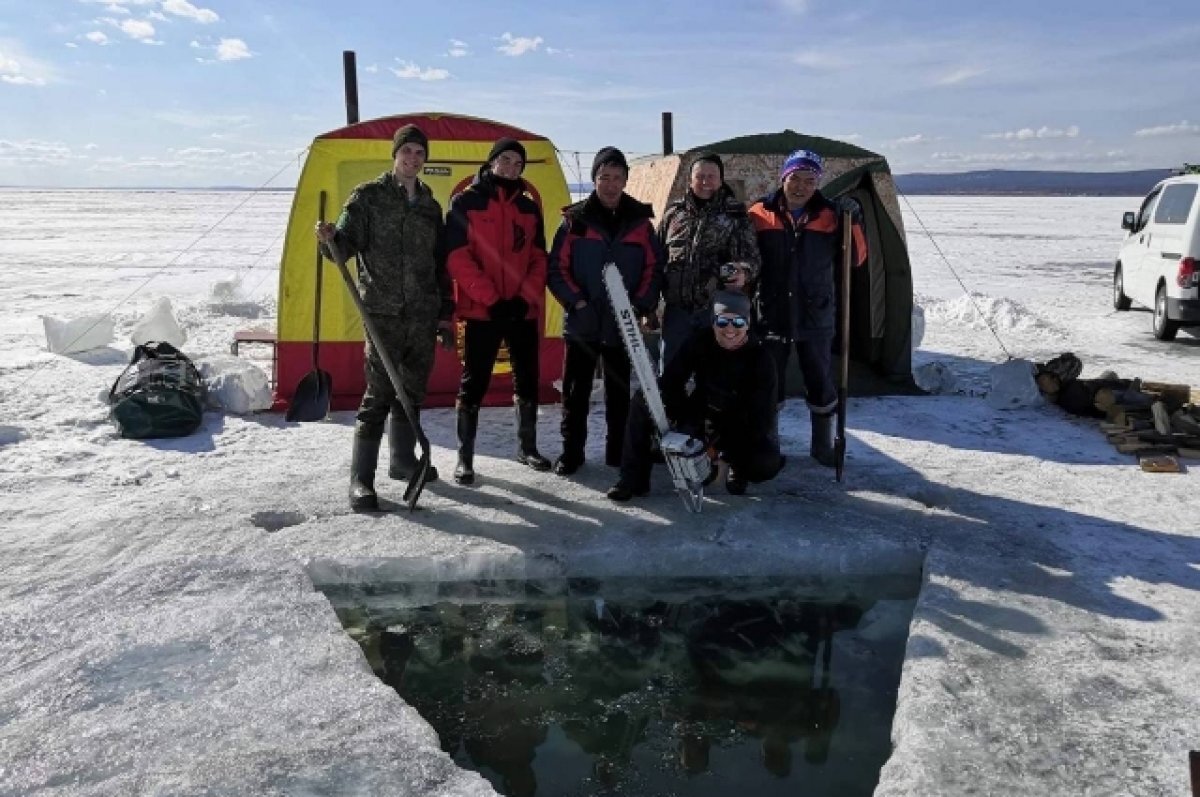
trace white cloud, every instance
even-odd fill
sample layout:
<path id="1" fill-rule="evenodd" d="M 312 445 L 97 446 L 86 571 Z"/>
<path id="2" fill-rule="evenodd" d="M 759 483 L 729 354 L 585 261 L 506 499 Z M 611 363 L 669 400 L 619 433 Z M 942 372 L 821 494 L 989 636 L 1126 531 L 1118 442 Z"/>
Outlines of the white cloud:
<path id="1" fill-rule="evenodd" d="M 469 55 L 469 46 L 466 42 L 452 38 L 450 41 L 450 47 L 446 54 L 448 57 L 463 57 Z"/>
<path id="2" fill-rule="evenodd" d="M 67 145 L 60 142 L 52 142 L 30 139 L 22 141 L 12 141 L 0 139 L 0 163 L 27 165 L 62 165 L 68 163 L 73 157 L 70 149 Z"/>
<path id="3" fill-rule="evenodd" d="M 167 22 L 168 20 L 166 16 L 160 12 L 156 11 L 152 11 L 147 14 L 147 19 L 152 19 L 161 22 Z"/>
<path id="4" fill-rule="evenodd" d="M 1040 152 L 1026 151 L 999 153 L 972 153 L 938 152 L 932 154 L 930 158 L 943 163 L 973 166 L 986 165 L 999 166 L 1013 164 L 1106 164 L 1112 166 L 1119 165 L 1127 155 L 1118 149 L 1104 152 Z"/>
<path id="5" fill-rule="evenodd" d="M 216 128 L 227 129 L 245 125 L 250 121 L 250 117 L 242 115 L 208 115 L 182 111 L 161 111 L 154 114 L 154 118 L 162 122 L 192 129 L 201 129 Z"/>
<path id="6" fill-rule="evenodd" d="M 934 139 L 924 134 L 919 133 L 908 136 L 902 137 L 893 141 L 891 146 L 906 146 L 931 143 Z"/>
<path id="7" fill-rule="evenodd" d="M 1200 125 L 1190 123 L 1185 120 L 1176 124 L 1166 125 L 1139 129 L 1133 134 L 1137 137 L 1160 137 L 1191 136 L 1200 135 Z"/>
<path id="8" fill-rule="evenodd" d="M 809 50 L 793 56 L 792 60 L 797 65 L 810 70 L 826 72 L 838 70 L 844 68 L 847 64 L 845 59 L 828 52 Z"/>
<path id="9" fill-rule="evenodd" d="M 378 73 L 379 69 L 378 65 L 372 64 L 364 67 L 363 71 L 369 74 L 374 74 Z"/>
<path id="10" fill-rule="evenodd" d="M 84 35 L 84 38 L 95 44 L 103 46 L 108 45 L 112 43 L 108 36 L 104 33 L 100 31 L 92 31 Z"/>
<path id="11" fill-rule="evenodd" d="M 973 67 L 960 67 L 940 77 L 935 81 L 936 85 L 947 86 L 961 84 L 981 75 L 984 74 L 984 70 Z"/>
<path id="12" fill-rule="evenodd" d="M 1052 128 L 1045 126 L 1035 129 L 1027 127 L 1018 130 L 986 134 L 984 138 L 993 139 L 1024 141 L 1044 139 L 1077 138 L 1080 134 L 1080 128 L 1074 124 L 1065 128 Z"/>
<path id="13" fill-rule="evenodd" d="M 438 68 L 427 68 L 423 69 L 414 63 L 397 59 L 400 67 L 392 67 L 388 69 L 400 79 L 415 79 L 423 81 L 430 81 L 443 80 L 449 78 L 450 74 L 447 70 Z"/>
<path id="14" fill-rule="evenodd" d="M 156 31 L 154 25 L 147 21 L 143 20 L 127 19 L 121 20 L 105 17 L 102 21 L 120 30 L 132 39 L 146 43 L 156 43 L 154 38 Z"/>
<path id="15" fill-rule="evenodd" d="M 248 48 L 246 44 L 243 40 L 235 38 L 221 38 L 216 50 L 217 59 L 221 61 L 231 61 L 251 58 L 253 54 Z"/>
<path id="16" fill-rule="evenodd" d="M 529 37 L 514 37 L 510 32 L 505 32 L 500 38 L 506 43 L 495 48 L 496 50 L 506 55 L 514 57 L 520 56 L 530 52 L 536 51 L 542 44 L 544 40 L 541 36 Z"/>
<path id="17" fill-rule="evenodd" d="M 217 13 L 209 9 L 196 7 L 186 0 L 163 0 L 162 11 L 181 17 L 191 19 L 201 24 L 215 23 L 221 19 Z"/>
<path id="18" fill-rule="evenodd" d="M 779 4 L 785 11 L 796 14 L 803 14 L 807 12 L 809 4 L 808 0 L 778 0 Z"/>
<path id="19" fill-rule="evenodd" d="M 861 134 L 855 133 L 849 134 L 836 134 L 828 136 L 831 139 L 836 141 L 849 142 L 851 143 L 861 141 L 863 137 Z"/>
<path id="20" fill-rule="evenodd" d="M 49 68 L 33 59 L 29 58 L 17 50 L 7 50 L 0 47 L 0 81 L 11 85 L 34 86 L 41 86 L 46 85 L 50 72 Z"/>

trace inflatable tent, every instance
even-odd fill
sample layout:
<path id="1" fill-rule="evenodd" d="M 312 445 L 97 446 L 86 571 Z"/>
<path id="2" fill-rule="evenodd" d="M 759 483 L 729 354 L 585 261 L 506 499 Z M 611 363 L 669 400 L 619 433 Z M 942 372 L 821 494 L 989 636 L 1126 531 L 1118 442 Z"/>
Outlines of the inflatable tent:
<path id="1" fill-rule="evenodd" d="M 314 317 L 318 292 L 316 282 L 317 242 L 313 232 L 324 198 L 324 218 L 334 221 L 353 188 L 391 168 L 391 140 L 397 127 L 411 123 L 419 125 L 430 139 L 430 154 L 420 179 L 430 186 L 445 211 L 452 196 L 470 183 L 498 137 L 519 139 L 528 153 L 524 176 L 543 212 L 549 242 L 571 197 L 553 145 L 547 138 L 494 121 L 450 114 L 426 113 L 381 118 L 349 125 L 317 136 L 310 147 L 295 192 L 281 257 L 276 341 L 276 409 L 285 409 L 298 383 L 312 368 Z M 360 317 L 334 264 L 325 262 L 320 292 L 319 367 L 332 375 L 332 409 L 356 409 L 365 386 L 363 367 L 363 335 Z M 563 355 L 561 307 L 547 295 L 542 321 L 545 333 L 540 356 L 539 401 L 555 403 L 560 398 L 552 383 L 560 377 Z M 461 368 L 462 326 L 456 353 L 438 349 L 425 406 L 449 406 L 454 404 Z M 511 373 L 502 349 L 485 402 L 490 405 L 512 403 Z"/>
<path id="2" fill-rule="evenodd" d="M 896 187 L 885 157 L 850 144 L 786 130 L 781 133 L 743 136 L 695 148 L 684 153 L 642 158 L 632 162 L 627 192 L 652 206 L 659 219 L 667 205 L 685 195 L 692 156 L 704 150 L 721 154 L 726 181 L 741 200 L 751 203 L 778 188 L 778 174 L 786 154 L 801 148 L 817 151 L 826 161 L 821 191 L 830 197 L 850 196 L 862 205 L 870 255 L 867 266 L 853 271 L 851 307 L 851 392 L 857 394 L 918 392 L 911 375 L 912 277 Z M 788 391 L 795 394 L 803 384 L 794 357 L 788 375 Z"/>

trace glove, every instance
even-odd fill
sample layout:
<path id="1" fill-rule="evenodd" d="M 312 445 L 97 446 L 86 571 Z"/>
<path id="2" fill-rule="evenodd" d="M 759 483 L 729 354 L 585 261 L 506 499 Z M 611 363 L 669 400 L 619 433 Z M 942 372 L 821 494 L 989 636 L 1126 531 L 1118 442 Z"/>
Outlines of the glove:
<path id="1" fill-rule="evenodd" d="M 507 319 L 508 300 L 500 299 L 489 306 L 487 312 L 490 320 L 495 321 L 502 321 Z"/>

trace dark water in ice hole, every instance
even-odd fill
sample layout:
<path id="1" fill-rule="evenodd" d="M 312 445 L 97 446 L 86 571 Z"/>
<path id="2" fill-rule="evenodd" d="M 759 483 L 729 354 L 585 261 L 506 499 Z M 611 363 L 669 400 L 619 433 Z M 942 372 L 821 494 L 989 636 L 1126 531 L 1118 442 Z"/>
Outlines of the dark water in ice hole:
<path id="1" fill-rule="evenodd" d="M 424 591 L 327 591 L 346 630 L 360 643 L 375 673 L 421 713 L 439 734 L 442 747 L 460 766 L 480 772 L 504 795 L 752 795 L 756 797 L 803 794 L 807 797 L 871 795 L 890 750 L 890 731 L 905 644 L 918 583 L 915 577 L 839 583 L 836 591 L 780 587 L 777 582 L 738 580 L 479 582 L 420 586 Z"/>

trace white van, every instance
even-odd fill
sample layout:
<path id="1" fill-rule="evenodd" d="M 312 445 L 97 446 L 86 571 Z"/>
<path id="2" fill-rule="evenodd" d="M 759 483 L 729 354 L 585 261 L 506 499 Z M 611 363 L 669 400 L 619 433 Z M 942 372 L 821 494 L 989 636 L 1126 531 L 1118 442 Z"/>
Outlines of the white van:
<path id="1" fill-rule="evenodd" d="M 1155 337 L 1161 340 L 1174 340 L 1179 327 L 1200 325 L 1200 234 L 1200 174 L 1188 174 L 1163 180 L 1149 193 L 1137 212 L 1125 212 L 1121 227 L 1129 232 L 1121 246 L 1113 277 L 1113 304 L 1116 310 L 1129 310 L 1132 301 L 1153 309 L 1152 326 Z"/>

